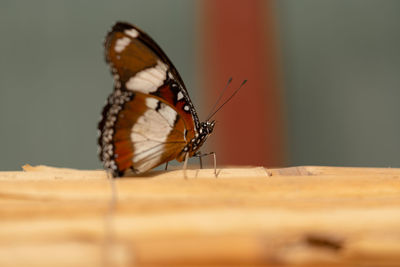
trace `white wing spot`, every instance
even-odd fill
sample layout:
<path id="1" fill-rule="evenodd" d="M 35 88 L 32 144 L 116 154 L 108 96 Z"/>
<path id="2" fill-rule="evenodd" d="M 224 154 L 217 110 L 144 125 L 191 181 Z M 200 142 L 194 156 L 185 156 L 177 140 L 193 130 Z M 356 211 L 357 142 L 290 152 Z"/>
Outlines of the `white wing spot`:
<path id="1" fill-rule="evenodd" d="M 149 97 L 147 98 L 146 99 L 146 106 L 152 109 L 156 109 L 157 105 L 159 101 L 155 98 L 151 98 Z"/>
<path id="2" fill-rule="evenodd" d="M 177 99 L 178 101 L 182 99 L 184 96 L 182 92 L 180 90 L 177 95 Z"/>
<path id="3" fill-rule="evenodd" d="M 188 105 L 185 105 L 184 108 L 185 111 L 189 111 L 190 109 Z"/>
<path id="4" fill-rule="evenodd" d="M 133 144 L 134 156 L 132 160 L 135 168 L 140 172 L 144 172 L 154 167 L 161 159 L 164 152 L 164 145 L 170 133 L 173 129 L 173 125 L 178 114 L 174 109 L 165 103 L 161 103 L 160 107 L 156 112 L 156 109 L 160 101 L 149 96 L 146 100 L 146 105 L 149 109 L 140 117 L 132 127 L 130 137 Z"/>
<path id="5" fill-rule="evenodd" d="M 124 33 L 133 38 L 137 38 L 139 36 L 139 32 L 135 29 L 131 29 L 123 31 L 126 32 Z"/>
<path id="6" fill-rule="evenodd" d="M 144 172 L 153 167 L 158 162 L 159 162 L 164 151 L 164 145 L 172 128 L 168 123 L 166 119 L 160 114 L 153 109 L 149 109 L 140 117 L 131 129 L 131 139 L 133 143 L 134 153 L 133 162 L 136 169 L 141 172 Z"/>
<path id="7" fill-rule="evenodd" d="M 167 121 L 170 126 L 173 127 L 176 119 L 177 114 L 176 111 L 169 106 L 163 103 L 162 102 L 161 107 L 158 111 Z"/>
<path id="8" fill-rule="evenodd" d="M 128 37 L 124 37 L 122 38 L 117 40 L 115 45 L 114 50 L 118 53 L 122 52 L 126 47 L 127 46 L 128 46 L 131 41 Z"/>
<path id="9" fill-rule="evenodd" d="M 159 60 L 157 64 L 154 68 L 149 68 L 139 72 L 128 80 L 126 83 L 126 88 L 133 91 L 138 91 L 144 93 L 149 93 L 154 92 L 165 82 L 166 76 L 167 65 L 160 61 Z"/>

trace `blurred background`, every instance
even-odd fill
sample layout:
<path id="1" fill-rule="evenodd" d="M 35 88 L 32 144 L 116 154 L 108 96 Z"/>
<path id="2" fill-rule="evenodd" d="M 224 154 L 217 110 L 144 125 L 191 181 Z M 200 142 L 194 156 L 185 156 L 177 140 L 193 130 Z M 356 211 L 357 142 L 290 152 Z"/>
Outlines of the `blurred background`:
<path id="1" fill-rule="evenodd" d="M 233 100 L 216 115 L 217 125 L 203 152 L 216 151 L 218 164 L 231 165 L 263 165 L 268 167 L 302 165 L 327 165 L 400 167 L 400 122 L 398 118 L 400 111 L 400 0 L 278 0 L 274 1 L 258 0 L 247 1 L 209 0 L 66 1 L 56 0 L 21 1 L 1 0 L 0 5 L 0 125 L 0 170 L 19 170 L 20 166 L 27 163 L 86 169 L 101 168 L 97 153 L 97 124 L 106 99 L 113 89 L 113 80 L 104 61 L 102 42 L 107 32 L 115 22 L 121 20 L 136 24 L 154 38 L 174 63 L 184 80 L 201 119 L 205 119 L 229 77 L 234 78 L 227 95 L 239 86 L 243 79 L 248 79 L 248 83 Z"/>

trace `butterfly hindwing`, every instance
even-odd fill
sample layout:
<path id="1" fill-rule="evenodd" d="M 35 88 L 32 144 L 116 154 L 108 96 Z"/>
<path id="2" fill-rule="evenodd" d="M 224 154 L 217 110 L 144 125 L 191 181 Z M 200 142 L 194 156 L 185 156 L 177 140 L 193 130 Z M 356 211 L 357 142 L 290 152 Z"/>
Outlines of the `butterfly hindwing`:
<path id="1" fill-rule="evenodd" d="M 118 176 L 126 174 L 126 172 L 139 173 L 145 172 L 165 162 L 175 159 L 186 144 L 184 132 L 186 131 L 184 123 L 180 116 L 173 107 L 162 99 L 158 97 L 137 92 L 124 92 L 116 91 L 109 98 L 108 104 L 103 111 L 104 116 L 103 120 L 100 124 L 101 130 L 100 142 L 101 148 L 101 159 L 109 166 L 105 166 L 114 171 L 114 176 Z"/>

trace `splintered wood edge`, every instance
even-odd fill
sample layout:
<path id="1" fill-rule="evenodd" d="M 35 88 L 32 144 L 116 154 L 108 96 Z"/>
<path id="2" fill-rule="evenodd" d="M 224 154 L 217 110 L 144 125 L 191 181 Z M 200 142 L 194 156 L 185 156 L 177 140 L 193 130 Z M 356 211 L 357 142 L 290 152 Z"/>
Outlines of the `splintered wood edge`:
<path id="1" fill-rule="evenodd" d="M 295 167 L 280 168 L 272 169 L 268 169 L 271 176 L 316 176 L 320 175 L 331 176 L 331 175 L 338 176 L 346 176 L 350 175 L 352 176 L 369 175 L 380 176 L 384 175 L 389 175 L 395 177 L 400 177 L 400 168 L 385 168 L 363 167 L 343 167 L 321 166 L 293 166 Z"/>
<path id="2" fill-rule="evenodd" d="M 215 175 L 214 169 L 195 169 L 179 170 L 157 171 L 151 171 L 147 173 L 133 177 L 126 177 L 129 178 L 153 178 L 162 179 L 166 178 L 171 179 L 212 178 L 218 178 L 264 178 L 270 176 L 267 170 L 263 167 L 247 167 L 245 168 L 218 168 Z M 22 167 L 23 171 L 5 172 L 0 172 L 0 179 L 5 180 L 37 180 L 60 179 L 106 179 L 109 177 L 106 171 L 102 170 L 81 170 L 65 168 L 59 168 L 42 165 L 34 166 L 27 164 Z"/>
<path id="3" fill-rule="evenodd" d="M 298 166 L 294 167 L 269 169 L 262 167 L 236 167 L 218 168 L 215 176 L 214 169 L 197 169 L 158 171 L 151 171 L 147 173 L 128 178 L 153 178 L 162 179 L 166 178 L 170 179 L 213 178 L 258 178 L 288 176 L 351 176 L 363 176 L 367 175 L 378 176 L 391 176 L 395 178 L 400 178 L 400 168 L 371 168 L 349 167 L 310 166 Z M 22 167 L 23 171 L 0 172 L 0 180 L 28 180 L 75 179 L 106 179 L 110 177 L 105 170 L 81 170 L 66 168 L 60 168 L 42 165 L 34 166 L 27 164 Z"/>

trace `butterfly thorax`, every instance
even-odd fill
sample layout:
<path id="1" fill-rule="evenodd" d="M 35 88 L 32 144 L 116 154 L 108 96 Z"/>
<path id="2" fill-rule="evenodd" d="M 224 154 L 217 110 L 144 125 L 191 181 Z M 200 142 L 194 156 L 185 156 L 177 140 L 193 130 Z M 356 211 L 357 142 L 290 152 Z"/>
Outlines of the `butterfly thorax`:
<path id="1" fill-rule="evenodd" d="M 207 121 L 205 122 L 201 122 L 198 130 L 196 133 L 195 137 L 188 141 L 186 145 L 182 150 L 181 154 L 178 156 L 177 160 L 180 161 L 184 160 L 187 153 L 190 154 L 187 156 L 191 157 L 196 153 L 213 131 L 215 125 L 215 121 Z"/>

